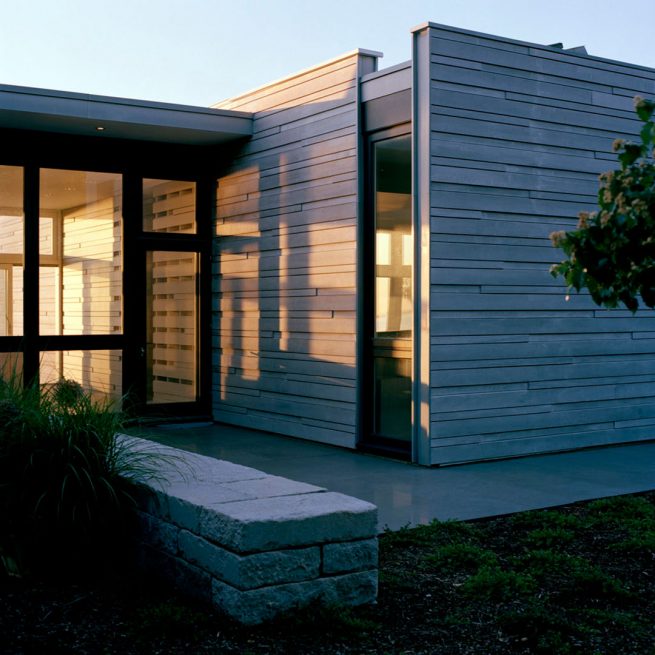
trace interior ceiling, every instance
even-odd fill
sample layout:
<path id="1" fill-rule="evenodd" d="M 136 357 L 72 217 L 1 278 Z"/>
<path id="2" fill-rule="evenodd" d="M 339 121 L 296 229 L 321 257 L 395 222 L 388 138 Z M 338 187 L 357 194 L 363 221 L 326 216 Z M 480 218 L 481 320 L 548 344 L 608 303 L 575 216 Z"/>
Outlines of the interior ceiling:
<path id="1" fill-rule="evenodd" d="M 40 184 L 40 203 L 43 210 L 63 210 L 84 205 L 104 198 L 121 196 L 121 175 L 109 173 L 78 171 L 58 169 L 41 169 Z M 4 207 L 6 214 L 11 207 L 18 213 L 22 213 L 23 197 L 22 167 L 0 166 L 0 213 Z M 154 189 L 167 180 L 151 179 L 143 179 L 144 191 Z"/>
<path id="2" fill-rule="evenodd" d="M 21 208 L 22 212 L 23 198 L 22 167 L 0 166 L 0 207 L 5 208 Z"/>
<path id="3" fill-rule="evenodd" d="M 56 210 L 62 210 L 87 204 L 105 198 L 121 195 L 121 182 L 122 176 L 118 174 L 50 169 L 42 169 L 40 180 L 40 204 L 43 209 Z"/>
<path id="4" fill-rule="evenodd" d="M 120 196 L 121 192 L 121 176 L 117 174 L 53 169 L 41 169 L 40 186 L 40 204 L 43 210 L 62 210 L 87 204 L 107 197 Z M 22 214 L 23 198 L 22 167 L 0 166 L 0 207 L 4 209 L 15 208 Z"/>

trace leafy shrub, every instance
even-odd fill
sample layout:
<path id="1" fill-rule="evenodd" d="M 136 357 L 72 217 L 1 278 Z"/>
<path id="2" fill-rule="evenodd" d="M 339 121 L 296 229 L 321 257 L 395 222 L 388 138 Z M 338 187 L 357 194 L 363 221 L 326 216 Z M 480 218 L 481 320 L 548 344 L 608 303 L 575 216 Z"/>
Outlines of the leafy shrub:
<path id="1" fill-rule="evenodd" d="M 467 580 L 462 586 L 462 591 L 470 597 L 483 600 L 507 601 L 519 595 L 531 594 L 536 588 L 535 581 L 531 576 L 513 571 L 506 571 L 497 566 L 484 566 L 474 575 Z"/>
<path id="2" fill-rule="evenodd" d="M 588 507 L 588 511 L 591 516 L 597 516 L 607 520 L 612 520 L 621 521 L 633 519 L 655 519 L 655 507 L 642 497 L 636 496 L 617 496 L 617 497 L 601 499 L 591 502 Z"/>
<path id="3" fill-rule="evenodd" d="M 639 298 L 647 307 L 655 308 L 655 161 L 653 157 L 655 142 L 655 102 L 635 97 L 635 111 L 644 124 L 640 132 L 641 143 L 626 142 L 621 139 L 616 140 L 613 147 L 618 156 L 621 168 L 601 175 L 598 196 L 599 212 L 581 212 L 577 229 L 569 232 L 556 232 L 550 235 L 554 246 L 563 250 L 568 258 L 550 268 L 553 276 L 563 276 L 569 287 L 578 290 L 587 288 L 595 304 L 613 308 L 622 303 L 634 313 L 639 307 Z"/>
<path id="4" fill-rule="evenodd" d="M 494 566 L 497 562 L 497 557 L 492 551 L 486 550 L 474 545 L 461 544 L 451 544 L 439 547 L 432 553 L 425 557 L 425 563 L 430 569 L 435 569 L 439 572 L 450 573 L 458 572 L 469 573 L 474 573 L 484 566 Z"/>
<path id="5" fill-rule="evenodd" d="M 388 547 L 398 547 L 425 546 L 456 543 L 468 541 L 476 541 L 480 534 L 477 528 L 469 524 L 453 520 L 442 521 L 434 520 L 429 524 L 412 528 L 404 527 L 395 532 L 387 531 L 384 535 L 384 541 Z"/>
<path id="6" fill-rule="evenodd" d="M 560 548 L 570 543 L 574 540 L 575 534 L 571 531 L 560 528 L 542 528 L 533 530 L 526 534 L 525 541 L 530 547 L 539 549 Z"/>
<path id="7" fill-rule="evenodd" d="M 322 634 L 333 639 L 341 639 L 346 638 L 350 641 L 355 641 L 362 638 L 367 634 L 379 630 L 381 626 L 378 622 L 366 616 L 366 608 L 355 608 L 337 603 L 325 604 L 315 601 L 303 607 L 292 610 L 274 621 L 267 624 L 271 628 L 275 629 L 281 626 L 296 634 Z"/>
<path id="8" fill-rule="evenodd" d="M 619 581 L 606 573 L 602 569 L 583 558 L 549 550 L 534 550 L 522 557 L 516 558 L 514 562 L 518 569 L 530 577 L 541 582 L 548 582 L 551 587 L 558 589 L 557 593 L 561 600 L 572 600 L 625 599 L 629 598 L 630 594 Z"/>
<path id="9" fill-rule="evenodd" d="M 579 529 L 584 526 L 580 518 L 572 514 L 567 514 L 553 510 L 534 510 L 523 512 L 515 515 L 510 519 L 513 527 L 531 530 L 540 529 L 551 529 L 574 530 Z"/>
<path id="10" fill-rule="evenodd" d="M 0 551 L 6 570 L 15 573 L 32 569 L 42 572 L 63 572 L 83 568 L 91 563 L 114 558 L 125 551 L 125 539 L 130 528 L 129 519 L 133 502 L 129 479 L 152 476 L 154 463 L 145 452 L 137 453 L 116 438 L 122 424 L 122 415 L 108 402 L 96 401 L 77 384 L 65 381 L 44 389 L 34 386 L 23 388 L 16 378 L 0 383 L 0 513 L 3 517 L 0 527 Z"/>
<path id="11" fill-rule="evenodd" d="M 608 548 L 616 553 L 622 553 L 630 557 L 645 558 L 651 561 L 655 558 L 655 531 L 648 531 L 638 534 L 633 534 L 620 541 L 610 545 Z"/>
<path id="12" fill-rule="evenodd" d="M 504 632 L 520 640 L 530 648 L 530 652 L 539 653 L 565 653 L 570 652 L 569 636 L 575 631 L 575 627 L 565 613 L 560 608 L 537 601 L 532 601 L 521 607 L 503 612 L 498 616 L 498 623 Z"/>

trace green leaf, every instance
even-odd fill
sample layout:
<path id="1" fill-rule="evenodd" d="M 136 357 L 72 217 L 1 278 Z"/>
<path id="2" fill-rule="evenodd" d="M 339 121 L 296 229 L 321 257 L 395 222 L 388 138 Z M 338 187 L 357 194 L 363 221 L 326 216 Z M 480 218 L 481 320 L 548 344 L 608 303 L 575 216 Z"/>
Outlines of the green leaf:
<path id="1" fill-rule="evenodd" d="M 644 122 L 649 121 L 655 110 L 655 102 L 643 99 L 635 105 L 635 110 L 639 118 Z"/>
<path id="2" fill-rule="evenodd" d="M 642 145 L 633 143 L 626 143 L 624 147 L 624 152 L 619 155 L 619 160 L 623 166 L 625 168 L 635 163 L 644 153 L 644 149 Z"/>

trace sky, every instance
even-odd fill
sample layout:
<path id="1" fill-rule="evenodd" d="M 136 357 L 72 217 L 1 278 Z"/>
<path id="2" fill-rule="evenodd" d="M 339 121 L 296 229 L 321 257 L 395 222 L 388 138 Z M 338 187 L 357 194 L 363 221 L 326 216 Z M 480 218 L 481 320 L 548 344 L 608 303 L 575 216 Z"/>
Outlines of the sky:
<path id="1" fill-rule="evenodd" d="M 380 69 L 410 59 L 411 27 L 429 21 L 541 44 L 563 42 L 564 48 L 585 45 L 590 54 L 655 68 L 655 0 L 367 0 L 0 0 L 0 83 L 201 106 L 205 107 L 360 47 L 383 52 Z"/>

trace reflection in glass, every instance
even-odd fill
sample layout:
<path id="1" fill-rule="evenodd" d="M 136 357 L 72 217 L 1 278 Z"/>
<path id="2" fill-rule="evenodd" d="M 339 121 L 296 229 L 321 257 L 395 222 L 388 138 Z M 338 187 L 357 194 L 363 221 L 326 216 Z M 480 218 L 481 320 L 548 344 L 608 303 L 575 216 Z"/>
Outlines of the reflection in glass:
<path id="1" fill-rule="evenodd" d="M 374 143 L 375 205 L 375 314 L 373 354 L 374 378 L 374 432 L 377 436 L 403 442 L 411 440 L 411 358 L 413 311 L 412 278 L 413 248 L 411 212 L 411 161 L 410 136 L 404 136 Z"/>
<path id="2" fill-rule="evenodd" d="M 194 182 L 151 179 L 143 179 L 143 231 L 161 232 L 196 233 L 196 186 Z"/>
<path id="3" fill-rule="evenodd" d="M 41 385 L 51 385 L 63 379 L 72 380 L 79 383 L 85 391 L 90 392 L 95 399 L 119 401 L 122 394 L 122 353 L 118 350 L 80 350 L 76 351 L 46 351 L 41 353 L 39 377 Z"/>
<path id="4" fill-rule="evenodd" d="M 0 352 L 0 379 L 9 382 L 13 382 L 18 385 L 22 384 L 23 360 L 23 355 L 19 352 Z"/>
<path id="5" fill-rule="evenodd" d="M 0 336 L 19 336 L 23 334 L 22 307 L 23 269 L 23 227 L 24 223 L 23 202 L 23 172 L 22 167 L 0 166 Z"/>
<path id="6" fill-rule="evenodd" d="M 160 403 L 191 402 L 197 400 L 197 287 L 198 265 L 197 254 L 192 252 L 150 251 L 147 255 L 147 329 L 148 341 L 146 350 L 147 362 L 147 402 L 154 404 Z"/>
<path id="7" fill-rule="evenodd" d="M 108 334 L 122 332 L 122 315 L 121 176 L 116 174 L 48 169 L 42 169 L 40 182 L 40 334 L 71 335 Z"/>

